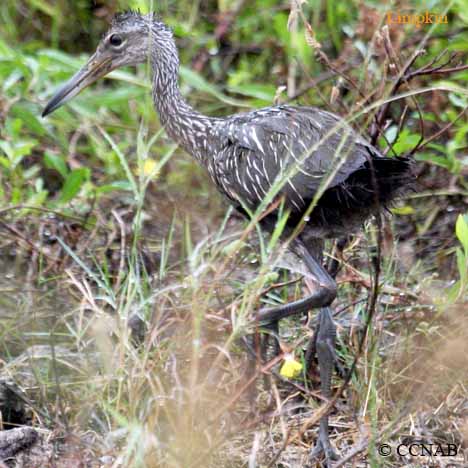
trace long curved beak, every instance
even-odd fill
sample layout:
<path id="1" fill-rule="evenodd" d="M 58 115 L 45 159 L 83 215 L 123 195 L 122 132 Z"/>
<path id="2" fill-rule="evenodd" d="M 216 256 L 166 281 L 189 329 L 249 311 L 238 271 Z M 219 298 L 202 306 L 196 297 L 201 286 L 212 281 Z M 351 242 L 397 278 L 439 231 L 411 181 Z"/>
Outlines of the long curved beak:
<path id="1" fill-rule="evenodd" d="M 112 64 L 112 58 L 106 57 L 98 58 L 97 54 L 94 54 L 82 68 L 68 81 L 64 84 L 50 100 L 47 104 L 42 113 L 42 118 L 50 114 L 58 108 L 78 94 L 84 89 L 99 79 L 107 74 L 113 69 Z"/>

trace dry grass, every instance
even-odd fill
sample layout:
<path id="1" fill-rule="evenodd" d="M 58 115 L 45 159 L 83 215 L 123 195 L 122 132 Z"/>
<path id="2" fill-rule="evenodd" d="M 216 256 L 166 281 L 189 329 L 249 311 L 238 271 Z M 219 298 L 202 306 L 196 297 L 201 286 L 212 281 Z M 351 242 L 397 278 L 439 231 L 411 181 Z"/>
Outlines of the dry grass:
<path id="1" fill-rule="evenodd" d="M 81 236 L 75 251 L 83 252 L 82 257 L 68 259 L 62 276 L 38 289 L 32 282 L 27 288 L 10 280 L 3 296 L 4 334 L 7 348 L 19 355 L 5 366 L 3 373 L 15 379 L 31 400 L 25 418 L 45 427 L 53 421 L 55 432 L 42 431 L 43 445 L 18 459 L 18 467 L 25 460 L 58 458 L 57 466 L 92 466 L 203 467 L 267 466 L 277 456 L 272 466 L 305 467 L 318 432 L 315 423 L 298 438 L 306 423 L 317 416 L 321 403 L 316 387 L 318 378 L 313 372 L 311 388 L 300 380 L 288 382 L 278 376 L 278 360 L 260 366 L 250 382 L 246 376 L 246 354 L 238 339 L 246 332 L 258 291 L 280 281 L 269 273 L 269 255 L 262 261 L 247 244 L 233 243 L 232 230 L 239 224 L 231 219 L 228 230 L 200 239 L 181 263 L 178 258 L 187 247 L 187 238 L 175 236 L 171 252 L 161 253 L 168 258 L 163 282 L 151 272 L 140 254 L 132 256 L 132 239 L 116 236 L 108 247 L 114 265 L 124 265 L 124 274 L 120 269 L 100 271 L 88 238 Z M 456 443 L 461 449 L 466 446 L 467 419 L 466 394 L 468 367 L 466 348 L 468 329 L 463 304 L 449 306 L 444 300 L 444 290 L 435 291 L 434 283 L 418 290 L 397 276 L 398 260 L 386 261 L 381 300 L 355 376 L 331 415 L 332 441 L 343 458 L 340 467 L 411 463 L 415 466 L 436 466 L 426 459 L 381 458 L 375 450 L 380 443 L 396 444 L 421 439 L 435 443 Z M 351 364 L 362 329 L 368 286 L 365 257 L 368 240 L 361 236 L 345 251 L 344 266 L 339 276 L 340 298 L 336 306 L 340 356 L 344 366 Z M 298 351 L 305 345 L 308 334 L 305 325 L 292 318 L 282 325 L 283 341 Z M 25 271 L 13 261 L 4 265 L 10 277 L 24 278 Z M 283 298 L 302 294 L 300 283 L 279 289 Z M 133 252 L 142 252 L 151 239 L 143 235 Z M 253 414 L 248 401 L 253 385 L 258 390 Z M 264 387 L 262 375 L 269 375 L 270 389 Z M 128 317 L 133 317 L 132 328 L 127 325 Z M 335 388 L 342 382 L 336 377 Z"/>
<path id="2" fill-rule="evenodd" d="M 253 376 L 246 373 L 248 356 L 241 339 L 256 333 L 255 312 L 262 303 L 277 304 L 304 295 L 305 283 L 296 280 L 302 268 L 297 259 L 282 259 L 289 269 L 278 269 L 281 245 L 259 237 L 254 224 L 242 222 L 231 211 L 224 217 L 220 199 L 203 175 L 182 157 L 170 159 L 175 148 L 166 141 L 153 113 L 142 70 L 136 78 L 141 86 L 129 87 L 133 74 L 120 74 L 119 92 L 104 86 L 55 120 L 35 122 L 39 111 L 38 99 L 78 65 L 79 60 L 32 48 L 9 53 L 5 38 L 5 58 L 0 74 L 10 88 L 0 100 L 0 118 L 5 119 L 5 149 L 19 149 L 17 159 L 1 159 L 0 196 L 9 205 L 0 207 L 0 403 L 5 423 L 34 425 L 40 435 L 40 443 L 20 453 L 9 465 L 17 467 L 288 468 L 315 466 L 307 459 L 317 437 L 319 417 L 326 404 L 320 399 L 318 371 L 289 382 L 279 375 L 280 358 L 258 363 Z M 170 2 L 160 8 L 181 28 L 184 60 L 196 65 L 213 59 L 206 76 L 185 77 L 199 108 L 213 115 L 230 112 L 222 84 L 245 80 L 257 95 L 261 79 L 280 80 L 298 68 L 295 55 L 305 57 L 295 95 L 304 104 L 320 105 L 350 116 L 386 151 L 396 146 L 402 153 L 415 147 L 423 121 L 428 145 L 418 166 L 419 187 L 382 227 L 382 270 L 375 314 L 353 377 L 331 412 L 331 439 L 341 456 L 335 467 L 411 467 L 468 466 L 468 384 L 466 296 L 451 301 L 449 289 L 461 274 L 456 263 L 454 225 L 457 214 L 466 210 L 466 119 L 460 111 L 467 97 L 460 85 L 464 75 L 450 74 L 450 84 L 435 85 L 430 74 L 411 75 L 428 67 L 460 65 L 438 43 L 436 31 L 408 34 L 397 26 L 382 29 L 382 12 L 356 1 L 346 13 L 324 1 L 320 10 L 310 12 L 311 31 L 323 38 L 321 47 L 287 39 L 287 10 L 246 15 L 211 32 L 212 9 L 197 11 L 206 2 L 180 2 L 182 14 L 170 16 Z M 358 351 L 367 318 L 366 306 L 371 292 L 377 232 L 371 223 L 346 246 L 338 276 L 339 296 L 335 303 L 340 365 L 349 370 Z M 460 450 L 456 458 L 395 456 L 396 445 L 420 440 L 436 444 L 454 443 Z M 311 332 L 302 317 L 282 321 L 281 341 L 301 358 Z M 71 170 L 89 167 L 91 176 L 67 203 L 61 202 Z M 63 17 L 61 6 L 73 7 L 81 2 L 51 2 L 59 13 L 34 18 L 44 31 L 59 31 Z M 2 385 L 5 378 L 15 390 L 15 420 L 6 421 Z M 154 174 L 145 177 L 141 170 L 148 156 L 157 158 Z M 6 2 L 0 9 L 4 17 L 22 18 L 23 8 L 11 10 Z M 14 83 L 25 85 L 20 99 L 37 106 L 14 109 L 19 98 Z M 388 458 L 378 454 L 381 443 L 389 443 L 394 451 Z M 265 101 L 245 94 L 242 103 L 257 107 Z M 406 90 L 409 98 L 386 105 L 387 99 Z M 219 56 L 211 56 L 211 41 L 224 45 Z M 423 44 L 429 54 L 411 63 L 412 52 L 422 53 Z M 20 42 L 11 23 L 5 37 Z M 64 37 L 79 38 L 83 31 L 70 29 Z M 341 45 L 338 24 L 348 26 Z M 115 3 L 97 13 L 110 17 Z M 335 375 L 332 388 L 339 389 L 343 380 Z M 308 76 L 309 70 L 321 71 L 316 81 Z M 457 39 L 459 32 L 450 30 L 446 40 Z M 264 39 L 252 24 L 265 28 Z M 12 206 L 16 197 L 28 205 Z M 32 154 L 20 153 L 31 144 Z M 48 152 L 49 166 L 40 158 Z M 190 21 L 180 18 L 190 10 Z M 337 78 L 328 86 L 326 76 Z M 282 27 L 286 36 L 276 38 Z"/>

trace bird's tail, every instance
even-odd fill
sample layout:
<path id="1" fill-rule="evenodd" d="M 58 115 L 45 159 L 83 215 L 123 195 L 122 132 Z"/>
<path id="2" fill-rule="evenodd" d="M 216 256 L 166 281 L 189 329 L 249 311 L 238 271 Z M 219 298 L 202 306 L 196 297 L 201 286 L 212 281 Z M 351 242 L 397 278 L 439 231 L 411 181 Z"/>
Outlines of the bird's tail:
<path id="1" fill-rule="evenodd" d="M 370 177 L 370 185 L 373 190 L 373 195 L 374 203 L 386 204 L 390 203 L 395 199 L 414 189 L 415 183 L 415 177 L 413 169 L 413 160 L 406 157 L 397 157 L 393 158 L 374 158 L 369 160 L 363 170 L 364 174 L 356 174 L 358 183 L 361 176 Z"/>
<path id="2" fill-rule="evenodd" d="M 415 188 L 415 178 L 412 167 L 414 162 L 410 159 L 405 157 L 388 158 L 384 157 L 375 157 L 368 160 L 363 167 L 354 172 L 342 183 L 325 191 L 315 207 L 315 215 L 321 223 L 332 225 L 341 225 L 355 215 L 356 220 L 364 219 L 370 214 L 390 205 L 396 199 Z"/>

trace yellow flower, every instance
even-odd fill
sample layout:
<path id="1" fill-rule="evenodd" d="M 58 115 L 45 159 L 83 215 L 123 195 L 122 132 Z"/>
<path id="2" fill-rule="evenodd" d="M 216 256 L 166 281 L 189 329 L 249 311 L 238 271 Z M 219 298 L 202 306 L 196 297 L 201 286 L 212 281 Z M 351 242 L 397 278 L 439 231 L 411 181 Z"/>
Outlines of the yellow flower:
<path id="1" fill-rule="evenodd" d="M 289 353 L 285 355 L 285 360 L 280 370 L 280 374 L 284 377 L 289 379 L 293 379 L 300 375 L 303 369 L 303 365 L 295 359 L 293 353 Z"/>
<path id="2" fill-rule="evenodd" d="M 141 168 L 141 175 L 147 177 L 156 175 L 157 162 L 154 159 L 148 158 L 144 160 L 144 161 Z M 137 170 L 137 173 L 140 174 L 140 170 Z"/>

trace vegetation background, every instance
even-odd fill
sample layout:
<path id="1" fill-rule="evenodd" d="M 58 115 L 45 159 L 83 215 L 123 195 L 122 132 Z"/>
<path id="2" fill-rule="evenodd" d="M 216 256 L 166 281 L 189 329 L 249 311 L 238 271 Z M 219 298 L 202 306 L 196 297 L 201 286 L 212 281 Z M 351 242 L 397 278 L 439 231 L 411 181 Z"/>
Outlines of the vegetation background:
<path id="1" fill-rule="evenodd" d="M 375 1 L 186 0 L 138 1 L 3 0 L 0 7 L 0 405 L 4 430 L 26 425 L 34 427 L 39 435 L 33 447 L 20 447 L 11 466 L 74 466 L 178 467 L 305 466 L 317 433 L 317 376 L 286 381 L 275 366 L 266 386 L 257 378 L 256 416 L 250 415 L 245 380 L 246 355 L 238 340 L 252 329 L 252 314 L 259 302 L 278 303 L 302 295 L 302 282 L 285 285 L 295 273 L 272 269 L 279 248 L 227 208 L 201 168 L 167 139 L 152 106 L 148 67 L 116 71 L 45 120 L 39 116 L 50 95 L 91 55 L 114 13 L 128 8 L 155 9 L 173 29 L 181 52 L 181 89 L 193 106 L 208 115 L 225 115 L 282 101 L 322 107 L 348 117 L 399 92 L 409 96 L 393 101 L 378 129 L 372 124 L 382 105 L 360 115 L 355 124 L 387 153 L 414 153 L 419 186 L 395 207 L 378 230 L 373 223 L 350 239 L 341 258 L 336 318 L 339 329 L 339 359 L 347 369 L 355 358 L 369 312 L 366 305 L 376 278 L 381 290 L 355 374 L 332 414 L 332 440 L 343 458 L 335 466 L 443 466 L 427 457 L 380 456 L 379 443 L 395 445 L 422 439 L 429 443 L 455 444 L 460 452 L 449 461 L 465 466 L 468 447 L 467 350 L 468 180 L 467 99 L 468 7 L 466 0 L 389 2 Z M 388 13 L 427 11 L 447 16 L 447 24 L 386 25 Z M 300 361 L 308 330 L 297 317 L 282 325 L 282 339 Z M 407 72 L 422 71 L 394 90 L 398 74 L 414 52 L 418 56 Z M 377 251 L 383 267 L 377 279 L 373 265 Z"/>

